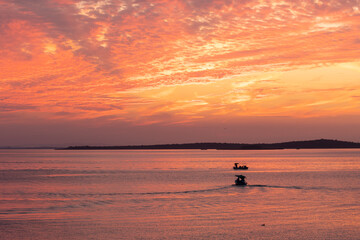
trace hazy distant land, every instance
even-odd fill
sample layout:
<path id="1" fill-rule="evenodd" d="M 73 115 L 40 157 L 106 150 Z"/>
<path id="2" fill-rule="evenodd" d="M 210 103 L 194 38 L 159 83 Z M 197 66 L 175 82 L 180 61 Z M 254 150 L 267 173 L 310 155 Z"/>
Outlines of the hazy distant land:
<path id="1" fill-rule="evenodd" d="M 284 149 L 329 149 L 352 148 L 360 148 L 360 143 L 344 141 L 324 139 L 317 139 L 319 140 L 296 141 L 277 143 L 259 143 L 255 144 L 235 143 L 195 143 L 173 144 L 145 145 L 112 146 L 70 146 L 65 148 L 61 148 L 61 150 L 132 150 L 141 149 L 145 150 L 158 149 L 198 149 L 205 150 L 209 149 L 224 150 L 261 150 Z"/>

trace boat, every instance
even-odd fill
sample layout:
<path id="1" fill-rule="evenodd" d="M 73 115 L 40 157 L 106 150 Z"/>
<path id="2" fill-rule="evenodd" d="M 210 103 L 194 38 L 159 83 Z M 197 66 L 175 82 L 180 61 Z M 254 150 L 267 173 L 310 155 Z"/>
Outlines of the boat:
<path id="1" fill-rule="evenodd" d="M 234 175 L 238 178 L 235 180 L 235 185 L 240 186 L 246 186 L 247 184 L 247 182 L 245 180 L 246 176 L 242 175 Z"/>
<path id="2" fill-rule="evenodd" d="M 234 165 L 233 169 L 236 170 L 246 170 L 249 168 L 245 165 L 237 165 L 240 163 L 234 163 Z"/>

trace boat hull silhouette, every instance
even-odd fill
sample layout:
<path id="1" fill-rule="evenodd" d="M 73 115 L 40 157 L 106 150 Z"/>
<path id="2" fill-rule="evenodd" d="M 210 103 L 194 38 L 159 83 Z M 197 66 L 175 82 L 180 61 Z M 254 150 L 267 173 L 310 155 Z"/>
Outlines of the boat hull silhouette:
<path id="1" fill-rule="evenodd" d="M 246 177 L 242 175 L 234 175 L 238 178 L 235 180 L 235 185 L 240 186 L 246 186 L 247 184 L 247 182 L 245 180 Z"/>
<path id="2" fill-rule="evenodd" d="M 233 169 L 236 170 L 246 170 L 249 168 L 245 165 L 237 165 L 240 163 L 234 163 Z"/>

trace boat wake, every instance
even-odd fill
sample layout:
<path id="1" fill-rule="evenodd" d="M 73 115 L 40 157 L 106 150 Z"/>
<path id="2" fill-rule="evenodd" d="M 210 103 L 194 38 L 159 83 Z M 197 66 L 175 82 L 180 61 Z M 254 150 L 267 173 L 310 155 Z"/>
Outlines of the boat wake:
<path id="1" fill-rule="evenodd" d="M 221 190 L 226 189 L 232 187 L 230 186 L 224 186 L 220 187 L 207 189 L 193 190 L 176 191 L 172 191 L 156 192 L 152 192 L 134 193 L 126 193 L 129 195 L 154 195 L 171 194 L 179 194 L 194 193 L 209 192 Z"/>
<path id="2" fill-rule="evenodd" d="M 281 186 L 265 185 L 248 185 L 248 187 L 254 187 L 269 188 L 275 188 L 290 189 L 304 189 L 303 187 L 295 186 Z"/>
<path id="3" fill-rule="evenodd" d="M 22 193 L 23 197 L 31 197 L 37 199 L 39 196 L 41 200 L 43 197 L 51 199 L 53 198 L 60 199 L 68 199 L 99 198 L 106 197 L 127 196 L 152 195 L 169 195 L 182 194 L 201 193 L 214 192 L 232 188 L 232 187 L 248 189 L 255 188 L 282 189 L 312 190 L 330 190 L 328 191 L 336 190 L 340 190 L 337 188 L 331 188 L 322 186 L 318 187 L 311 187 L 291 186 L 269 185 L 264 185 L 254 184 L 256 185 L 249 184 L 244 186 L 240 186 L 233 184 L 232 185 L 218 186 L 218 187 L 203 189 L 188 190 L 176 191 L 165 191 L 143 192 L 119 192 L 97 193 L 58 193 L 52 192 L 30 193 Z M 8 196 L 13 194 L 7 193 Z"/>
<path id="4" fill-rule="evenodd" d="M 330 187 L 322 186 L 305 187 L 295 186 L 286 186 L 268 185 L 247 185 L 247 187 L 260 188 L 272 188 L 287 189 L 291 189 L 308 190 L 322 190 L 335 191 L 339 191 L 339 188 Z M 341 188 L 341 190 L 354 190 L 354 188 Z"/>
<path id="5" fill-rule="evenodd" d="M 196 193 L 207 192 L 223 190 L 224 189 L 230 188 L 232 186 L 226 185 L 228 186 L 223 186 L 214 188 L 204 189 L 193 190 L 175 191 L 169 191 L 149 192 L 130 192 L 100 193 L 37 193 L 40 195 L 50 197 L 61 197 L 65 198 L 82 197 L 97 197 L 106 196 L 137 195 L 156 195 L 173 194 L 177 194 Z"/>

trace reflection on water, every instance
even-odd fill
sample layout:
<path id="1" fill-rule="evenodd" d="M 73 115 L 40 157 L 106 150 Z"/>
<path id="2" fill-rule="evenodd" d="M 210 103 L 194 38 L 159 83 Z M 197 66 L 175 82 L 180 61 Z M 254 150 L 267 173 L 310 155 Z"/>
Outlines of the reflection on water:
<path id="1" fill-rule="evenodd" d="M 360 196 L 360 150 L 282 150 L 260 151 L 199 151 L 195 150 L 101 151 L 10 150 L 0 150 L 0 239 L 203 239 L 302 239 L 306 238 L 321 239 L 360 239 L 360 208 L 358 200 Z M 243 174 L 247 176 L 248 186 L 234 186 L 235 174 Z M 232 166 L 235 161 L 250 166 L 248 171 L 233 171 Z"/>

